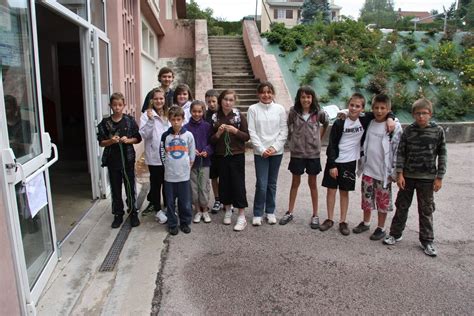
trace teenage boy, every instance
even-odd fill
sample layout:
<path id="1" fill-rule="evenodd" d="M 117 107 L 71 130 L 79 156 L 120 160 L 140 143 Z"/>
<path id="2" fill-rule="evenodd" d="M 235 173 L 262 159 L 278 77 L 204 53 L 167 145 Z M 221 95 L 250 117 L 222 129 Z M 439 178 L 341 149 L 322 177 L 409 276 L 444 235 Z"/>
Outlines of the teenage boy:
<path id="1" fill-rule="evenodd" d="M 394 131 L 390 133 L 386 131 L 386 121 L 391 108 L 391 102 L 389 97 L 384 94 L 378 94 L 372 100 L 372 112 L 375 118 L 369 123 L 363 148 L 364 155 L 361 157 L 359 166 L 358 175 L 362 174 L 361 190 L 362 196 L 361 203 L 361 207 L 363 211 L 363 221 L 351 231 L 357 234 L 369 230 L 370 226 L 371 212 L 377 209 L 378 217 L 378 226 L 370 237 L 371 240 L 379 240 L 385 237 L 385 223 L 388 212 L 393 211 L 392 198 L 391 182 L 396 180 L 395 161 L 397 150 L 401 135 L 403 131 L 399 122 L 395 122 L 395 127 Z"/>
<path id="2" fill-rule="evenodd" d="M 160 86 L 165 92 L 165 97 L 167 106 L 170 107 L 174 104 L 173 103 L 174 92 L 171 88 L 171 85 L 174 79 L 174 73 L 172 69 L 168 67 L 164 67 L 159 70 L 158 76 L 158 81 L 160 82 Z M 145 98 L 144 102 L 142 106 L 142 114 L 150 107 L 150 102 L 152 98 L 153 94 L 153 89 L 148 92 Z"/>
<path id="3" fill-rule="evenodd" d="M 163 133 L 161 140 L 160 151 L 165 171 L 164 178 L 164 186 L 166 199 L 169 231 L 172 236 L 178 234 L 178 220 L 175 211 L 175 201 L 178 200 L 178 204 L 179 224 L 181 231 L 187 234 L 191 232 L 190 226 L 192 218 L 192 200 L 190 180 L 190 176 L 191 168 L 195 158 L 195 143 L 193 135 L 183 127 L 184 117 L 184 110 L 178 106 L 172 106 L 168 112 L 168 116 L 171 126 L 167 132 Z"/>
<path id="4" fill-rule="evenodd" d="M 327 149 L 327 162 L 325 168 L 322 186 L 327 187 L 327 204 L 328 218 L 320 226 L 320 231 L 325 231 L 331 228 L 334 223 L 333 219 L 336 194 L 338 187 L 340 198 L 340 213 L 339 230 L 342 235 L 347 236 L 350 232 L 346 221 L 349 199 L 349 191 L 354 191 L 355 187 L 356 173 L 356 165 L 357 161 L 360 157 L 361 145 L 364 141 L 365 130 L 374 116 L 371 112 L 367 113 L 363 116 L 359 117 L 365 106 L 365 99 L 363 95 L 359 93 L 354 93 L 349 100 L 348 105 L 348 114 L 347 119 L 340 119 L 336 120 L 332 127 L 329 142 Z M 393 127 L 393 114 L 390 113 L 391 120 L 386 121 L 390 131 Z"/>
<path id="5" fill-rule="evenodd" d="M 215 199 L 215 201 L 211 209 L 211 213 L 215 214 L 224 206 L 220 203 L 219 192 L 219 159 L 214 155 L 211 156 L 210 177 L 211 181 L 212 189 Z M 214 122 L 212 119 L 213 115 L 217 112 L 218 102 L 218 98 L 219 94 L 215 89 L 211 89 L 205 92 L 205 100 L 207 105 L 206 116 L 206 121 L 213 126 Z"/>
<path id="6" fill-rule="evenodd" d="M 419 99 L 412 105 L 412 112 L 415 122 L 406 128 L 403 133 L 399 145 L 396 164 L 398 192 L 396 202 L 396 211 L 390 227 L 390 235 L 386 236 L 383 243 L 388 245 L 392 245 L 401 240 L 406 223 L 414 192 L 416 190 L 419 218 L 419 239 L 425 254 L 433 257 L 438 255 L 433 243 L 434 239 L 433 226 L 433 213 L 435 208 L 433 192 L 438 192 L 442 186 L 442 180 L 446 172 L 447 154 L 444 129 L 430 120 L 432 116 L 432 103 L 426 99 Z"/>
<path id="7" fill-rule="evenodd" d="M 124 207 L 122 196 L 122 183 L 124 183 L 126 192 L 126 201 L 130 215 L 130 222 L 132 227 L 137 227 L 140 223 L 138 216 L 138 211 L 136 205 L 135 176 L 134 170 L 135 160 L 135 151 L 133 145 L 139 143 L 142 139 L 139 133 L 139 129 L 133 117 L 123 114 L 125 103 L 125 99 L 122 93 L 116 92 L 111 95 L 109 105 L 113 113 L 110 117 L 104 118 L 98 126 L 98 131 L 97 138 L 101 147 L 105 147 L 102 158 L 102 166 L 108 168 L 108 173 L 111 186 L 112 196 L 112 211 L 114 218 L 111 228 L 119 228 L 123 221 Z"/>

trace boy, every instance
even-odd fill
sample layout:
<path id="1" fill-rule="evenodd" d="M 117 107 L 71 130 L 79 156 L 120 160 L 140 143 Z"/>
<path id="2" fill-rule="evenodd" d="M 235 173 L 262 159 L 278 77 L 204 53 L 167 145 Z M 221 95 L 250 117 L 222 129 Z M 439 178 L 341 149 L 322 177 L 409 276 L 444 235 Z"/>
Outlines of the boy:
<path id="1" fill-rule="evenodd" d="M 365 106 L 365 99 L 363 95 L 359 93 L 354 93 L 349 100 L 348 105 L 348 119 L 340 119 L 336 120 L 332 127 L 329 142 L 327 149 L 327 162 L 325 168 L 322 186 L 327 187 L 327 202 L 328 218 L 319 227 L 321 231 L 325 231 L 331 228 L 335 222 L 333 220 L 336 192 L 339 187 L 340 201 L 340 215 L 339 230 L 344 237 L 350 234 L 346 219 L 349 200 L 349 191 L 354 191 L 355 187 L 356 172 L 356 163 L 360 156 L 361 145 L 364 141 L 365 130 L 374 116 L 371 112 L 362 117 L 359 117 Z M 394 116 L 390 113 L 391 120 L 387 120 L 387 126 L 392 125 Z"/>
<path id="2" fill-rule="evenodd" d="M 133 228 L 140 224 L 138 217 L 138 211 L 136 205 L 135 178 L 134 168 L 135 160 L 135 151 L 133 145 L 139 143 L 142 139 L 139 133 L 139 130 L 134 118 L 123 113 L 125 105 L 125 100 L 122 93 L 116 92 L 111 95 L 109 104 L 113 113 L 110 117 L 104 118 L 98 126 L 98 140 L 101 147 L 105 147 L 102 158 L 102 167 L 107 165 L 112 194 L 112 211 L 114 218 L 111 227 L 118 228 L 122 224 L 124 215 L 122 195 L 122 182 L 124 182 L 127 197 L 126 201 L 130 214 L 130 223 Z"/>
<path id="3" fill-rule="evenodd" d="M 178 106 L 172 106 L 168 112 L 168 116 L 171 126 L 167 132 L 163 133 L 161 140 L 160 152 L 165 170 L 164 179 L 164 186 L 166 199 L 168 219 L 168 226 L 170 234 L 174 235 L 178 234 L 178 222 L 175 211 L 175 202 L 178 198 L 178 208 L 180 228 L 183 232 L 187 234 L 191 232 L 190 224 L 192 216 L 190 176 L 191 168 L 195 158 L 195 144 L 193 135 L 183 127 L 184 115 L 184 110 Z"/>
<path id="4" fill-rule="evenodd" d="M 165 92 L 165 97 L 167 106 L 170 107 L 174 104 L 173 103 L 174 92 L 171 88 L 171 85 L 174 79 L 174 74 L 172 69 L 168 67 L 164 67 L 159 70 L 158 76 L 158 80 L 161 84 L 160 88 L 162 88 Z M 149 108 L 152 96 L 153 88 L 146 96 L 142 108 L 142 114 Z"/>
<path id="5" fill-rule="evenodd" d="M 432 103 L 426 99 L 419 99 L 412 105 L 412 112 L 415 122 L 408 126 L 402 134 L 398 150 L 396 163 L 397 183 L 399 190 L 396 201 L 396 211 L 390 227 L 390 235 L 386 236 L 383 243 L 388 245 L 392 245 L 401 240 L 415 189 L 417 194 L 419 221 L 419 239 L 425 254 L 432 257 L 436 256 L 437 252 L 433 244 L 434 237 L 433 230 L 433 213 L 435 209 L 433 191 L 438 192 L 442 186 L 442 179 L 446 171 L 447 155 L 444 130 L 439 125 L 430 121 L 432 114 Z"/>
<path id="6" fill-rule="evenodd" d="M 171 89 L 171 85 L 174 79 L 174 74 L 172 69 L 168 67 L 162 67 L 158 74 L 158 80 L 161 84 L 160 88 L 162 88 L 165 92 L 165 102 L 168 108 L 172 106 L 173 104 L 174 91 Z M 142 108 L 142 114 L 150 107 L 150 102 L 153 98 L 153 94 L 154 88 L 146 95 Z M 148 206 L 143 210 L 142 215 L 156 211 L 152 202 L 151 204 L 150 193 L 147 195 L 147 199 L 149 202 Z M 155 217 L 160 223 L 166 223 L 167 217 L 165 212 L 158 209 Z"/>
<path id="7" fill-rule="evenodd" d="M 363 148 L 364 155 L 360 160 L 360 166 L 358 171 L 358 175 L 362 174 L 361 192 L 362 194 L 361 207 L 363 211 L 363 221 L 351 231 L 357 234 L 369 230 L 372 210 L 377 210 L 378 214 L 378 226 L 370 237 L 371 240 L 379 240 L 386 236 L 384 227 L 387 213 L 393 211 L 392 198 L 391 182 L 396 180 L 395 165 L 395 161 L 397 150 L 401 135 L 403 131 L 399 122 L 395 122 L 395 130 L 391 133 L 386 132 L 386 124 L 387 116 L 391 109 L 391 102 L 389 97 L 384 94 L 378 94 L 372 100 L 372 112 L 374 115 L 374 120 L 369 123 Z"/>
<path id="8" fill-rule="evenodd" d="M 215 215 L 222 207 L 219 197 L 218 181 L 219 171 L 219 159 L 214 155 L 211 156 L 210 176 L 212 187 L 213 192 L 215 199 L 214 205 L 212 206 L 211 211 Z M 212 127 L 214 123 L 212 117 L 217 111 L 219 93 L 213 89 L 209 89 L 205 94 L 205 99 L 207 106 L 206 116 L 206 120 Z"/>

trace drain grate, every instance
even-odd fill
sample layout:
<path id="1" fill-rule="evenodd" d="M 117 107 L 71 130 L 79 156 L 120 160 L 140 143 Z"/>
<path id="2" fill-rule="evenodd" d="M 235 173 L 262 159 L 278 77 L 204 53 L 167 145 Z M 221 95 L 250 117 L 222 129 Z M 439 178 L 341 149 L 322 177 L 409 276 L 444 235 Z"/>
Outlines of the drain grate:
<path id="1" fill-rule="evenodd" d="M 99 272 L 108 272 L 113 271 L 118 261 L 119 257 L 131 230 L 130 220 L 128 218 L 124 222 L 119 231 L 113 243 L 99 269 Z M 146 195 L 149 190 L 149 184 L 147 183 L 142 185 L 139 195 L 137 199 L 137 207 L 140 209 L 145 199 Z"/>

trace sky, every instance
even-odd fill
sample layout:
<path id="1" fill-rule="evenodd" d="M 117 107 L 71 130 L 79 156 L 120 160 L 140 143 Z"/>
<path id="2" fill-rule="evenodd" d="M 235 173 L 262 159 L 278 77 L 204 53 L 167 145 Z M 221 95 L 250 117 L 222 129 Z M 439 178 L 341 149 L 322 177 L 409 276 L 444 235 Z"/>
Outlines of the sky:
<path id="1" fill-rule="evenodd" d="M 214 17 L 218 17 L 223 18 L 227 21 L 238 21 L 242 19 L 242 17 L 249 15 L 255 15 L 256 4 L 258 4 L 257 9 L 257 14 L 260 14 L 261 4 L 261 0 L 196 0 L 201 9 L 212 8 L 214 12 Z M 449 6 L 456 0 L 394 0 L 395 4 L 395 9 L 401 8 L 404 11 L 430 11 L 434 9 L 443 12 L 443 4 L 448 10 Z M 341 14 L 357 18 L 361 8 L 365 2 L 365 0 L 334 0 L 335 4 L 342 7 Z"/>

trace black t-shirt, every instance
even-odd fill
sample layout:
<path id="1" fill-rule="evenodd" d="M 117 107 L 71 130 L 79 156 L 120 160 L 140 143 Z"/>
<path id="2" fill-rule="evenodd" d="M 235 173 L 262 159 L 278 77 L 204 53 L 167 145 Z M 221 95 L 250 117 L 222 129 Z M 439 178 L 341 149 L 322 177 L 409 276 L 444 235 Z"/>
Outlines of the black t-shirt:
<path id="1" fill-rule="evenodd" d="M 121 153 L 119 144 L 114 144 L 110 146 L 110 154 L 108 157 L 107 167 L 115 169 L 122 169 L 122 155 L 125 162 L 127 161 L 126 156 L 126 152 L 124 144 L 122 144 L 122 149 L 123 153 Z M 127 130 L 125 119 L 123 118 L 118 122 L 114 122 L 112 119 L 112 127 L 113 135 L 117 135 L 120 137 L 127 136 L 126 130 Z"/>

